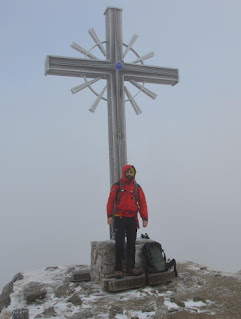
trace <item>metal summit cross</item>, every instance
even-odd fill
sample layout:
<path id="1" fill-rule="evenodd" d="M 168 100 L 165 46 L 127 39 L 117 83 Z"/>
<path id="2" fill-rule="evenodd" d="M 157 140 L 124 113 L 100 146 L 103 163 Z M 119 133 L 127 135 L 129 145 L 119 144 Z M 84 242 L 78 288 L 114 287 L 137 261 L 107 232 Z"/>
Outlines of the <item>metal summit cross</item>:
<path id="1" fill-rule="evenodd" d="M 105 10 L 106 28 L 106 41 L 101 42 L 93 28 L 89 30 L 89 34 L 93 38 L 95 45 L 88 51 L 83 48 L 76 43 L 72 43 L 71 47 L 84 55 L 86 58 L 73 58 L 54 56 L 46 56 L 45 75 L 55 75 L 77 77 L 84 77 L 85 83 L 76 87 L 71 90 L 73 94 L 87 87 L 89 87 L 97 97 L 90 109 L 91 113 L 95 111 L 100 100 L 106 100 L 108 105 L 109 154 L 110 176 L 110 184 L 112 185 L 121 178 L 122 167 L 127 163 L 126 122 L 125 124 L 125 102 L 129 100 L 137 114 L 142 113 L 140 109 L 129 90 L 125 85 L 125 81 L 129 82 L 151 98 L 155 99 L 157 95 L 145 87 L 145 83 L 167 84 L 173 86 L 179 82 L 179 78 L 178 69 L 158 67 L 144 65 L 143 61 L 153 56 L 153 51 L 141 57 L 132 47 L 137 38 L 136 33 L 131 39 L 128 45 L 123 43 L 122 30 L 122 9 L 110 7 Z M 99 94 L 90 86 L 101 79 L 107 79 L 107 84 Z M 106 60 L 102 60 L 98 58 L 90 52 L 94 47 L 98 47 L 104 56 L 106 56 Z M 129 50 L 137 57 L 132 63 L 125 63 L 124 59 Z M 107 87 L 107 98 L 103 97 Z M 93 79 L 88 82 L 87 78 Z M 127 100 L 123 97 L 127 95 Z M 106 44 L 106 49 L 103 45 Z M 125 48 L 124 54 L 123 47 Z"/>

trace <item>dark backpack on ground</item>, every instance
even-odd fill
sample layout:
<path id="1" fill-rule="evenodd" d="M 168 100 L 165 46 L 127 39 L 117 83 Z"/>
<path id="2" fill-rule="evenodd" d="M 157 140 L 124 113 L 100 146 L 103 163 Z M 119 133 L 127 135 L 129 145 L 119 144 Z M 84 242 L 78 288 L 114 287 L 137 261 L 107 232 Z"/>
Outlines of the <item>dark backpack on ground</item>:
<path id="1" fill-rule="evenodd" d="M 176 262 L 175 259 L 170 260 L 172 261 L 167 262 L 165 253 L 160 243 L 156 242 L 152 242 L 145 244 L 142 248 L 142 252 L 145 258 L 146 266 L 146 272 L 147 284 L 148 282 L 148 274 L 158 273 L 162 272 L 166 272 L 168 270 L 172 267 L 174 267 L 174 271 L 176 278 L 177 276 Z"/>

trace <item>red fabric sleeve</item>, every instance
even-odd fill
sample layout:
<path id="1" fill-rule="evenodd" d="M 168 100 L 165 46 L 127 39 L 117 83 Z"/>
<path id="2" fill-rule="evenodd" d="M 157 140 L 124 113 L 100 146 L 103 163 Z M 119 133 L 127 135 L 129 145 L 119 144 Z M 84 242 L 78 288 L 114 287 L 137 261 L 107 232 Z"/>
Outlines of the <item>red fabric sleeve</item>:
<path id="1" fill-rule="evenodd" d="M 115 184 L 114 184 L 111 189 L 107 204 L 107 215 L 108 217 L 112 217 L 113 216 L 114 204 L 116 200 L 117 190 L 118 192 L 119 186 Z"/>
<path id="2" fill-rule="evenodd" d="M 139 200 L 138 200 L 140 208 L 140 214 L 142 219 L 147 220 L 148 220 L 148 212 L 147 205 L 144 192 L 143 191 L 141 187 L 139 187 Z"/>

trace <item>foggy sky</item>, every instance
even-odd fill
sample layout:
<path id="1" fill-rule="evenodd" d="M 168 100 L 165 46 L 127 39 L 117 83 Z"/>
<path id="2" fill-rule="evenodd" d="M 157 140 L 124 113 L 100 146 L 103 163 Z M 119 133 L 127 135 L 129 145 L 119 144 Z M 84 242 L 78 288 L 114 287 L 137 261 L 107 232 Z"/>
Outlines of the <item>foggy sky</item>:
<path id="1" fill-rule="evenodd" d="M 106 219 L 106 205 L 109 189 L 109 164 L 107 114 L 106 103 L 102 101 L 94 114 L 87 111 L 96 98 L 88 88 L 72 96 L 71 88 L 83 83 L 83 79 L 51 76 L 44 77 L 45 55 L 84 57 L 69 47 L 73 40 L 89 50 L 94 44 L 87 31 L 93 27 L 101 40 L 105 41 L 105 11 L 108 5 L 123 8 L 123 42 L 128 43 L 135 32 L 140 36 L 133 48 L 141 55 L 154 50 L 155 57 L 146 61 L 148 65 L 179 68 L 181 82 L 173 87 L 162 85 L 149 85 L 145 86 L 158 94 L 158 99 L 152 100 L 143 94 L 138 94 L 136 100 L 144 112 L 137 117 L 130 104 L 126 102 L 128 163 L 135 165 L 137 172 L 136 178 L 145 192 L 149 210 L 149 224 L 147 229 L 139 229 L 138 235 L 147 232 L 151 238 L 162 243 L 168 257 L 180 260 L 191 260 L 219 270 L 235 272 L 241 269 L 240 241 L 241 181 L 241 130 L 240 126 L 241 78 L 240 1 L 209 0 L 137 1 L 60 0 L 22 1 L 5 0 L 1 2 L 0 19 L 1 70 L 0 97 L 0 212 L 1 216 L 0 231 L 0 287 L 7 283 L 15 273 L 55 265 L 90 264 L 90 242 L 94 240 L 105 240 L 110 237 Z M 105 80 L 94 86 L 99 92 L 104 87 Z M 127 56 L 125 61 L 132 61 L 134 56 Z"/>

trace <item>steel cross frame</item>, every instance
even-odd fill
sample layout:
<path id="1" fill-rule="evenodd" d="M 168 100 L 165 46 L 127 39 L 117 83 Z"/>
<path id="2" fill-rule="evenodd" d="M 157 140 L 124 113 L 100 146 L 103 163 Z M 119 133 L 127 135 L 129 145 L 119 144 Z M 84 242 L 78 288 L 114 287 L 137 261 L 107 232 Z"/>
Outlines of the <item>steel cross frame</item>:
<path id="1" fill-rule="evenodd" d="M 95 78 L 107 79 L 107 85 L 108 121 L 109 143 L 110 184 L 112 185 L 121 178 L 122 172 L 122 168 L 127 162 L 127 154 L 126 131 L 124 92 L 128 94 L 128 90 L 124 90 L 124 81 L 131 81 L 173 85 L 177 84 L 179 81 L 178 69 L 149 66 L 132 63 L 124 63 L 122 49 L 123 45 L 122 26 L 122 9 L 110 7 L 105 10 L 106 26 L 106 60 L 92 59 L 71 58 L 67 57 L 51 56 L 46 56 L 45 75 L 55 75 L 77 77 Z M 113 229 L 111 228 L 109 237 L 114 238 Z"/>

